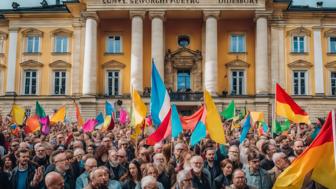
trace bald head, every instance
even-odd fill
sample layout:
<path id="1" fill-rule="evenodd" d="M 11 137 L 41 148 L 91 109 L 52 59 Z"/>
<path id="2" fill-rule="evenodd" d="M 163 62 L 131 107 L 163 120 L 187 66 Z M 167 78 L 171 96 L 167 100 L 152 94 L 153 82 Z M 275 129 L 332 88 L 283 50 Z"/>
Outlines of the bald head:
<path id="1" fill-rule="evenodd" d="M 53 172 L 55 171 L 48 173 L 45 178 L 45 184 L 47 189 L 63 189 L 64 187 L 64 180 L 62 176 L 62 175 L 57 172 Z"/>

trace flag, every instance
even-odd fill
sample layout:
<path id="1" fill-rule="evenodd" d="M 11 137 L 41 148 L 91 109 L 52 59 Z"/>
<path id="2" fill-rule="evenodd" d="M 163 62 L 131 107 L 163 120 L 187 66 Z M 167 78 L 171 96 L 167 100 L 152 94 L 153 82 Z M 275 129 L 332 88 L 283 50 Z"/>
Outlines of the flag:
<path id="1" fill-rule="evenodd" d="M 155 65 L 153 61 L 152 65 L 151 92 L 151 93 L 150 105 L 151 117 L 153 121 L 154 125 L 158 126 L 157 130 L 148 137 L 146 141 L 148 145 L 153 145 L 158 142 L 160 141 L 169 135 L 170 135 L 171 129 L 171 109 L 170 98 L 165 86 Z"/>
<path id="2" fill-rule="evenodd" d="M 276 115 L 286 118 L 295 123 L 304 123 L 309 124 L 310 122 L 308 114 L 299 106 L 295 103 L 295 102 L 285 91 L 279 84 L 276 84 Z"/>
<path id="3" fill-rule="evenodd" d="M 231 118 L 235 117 L 235 105 L 233 99 L 228 106 L 227 105 L 226 109 L 221 112 L 222 117 L 227 120 L 229 119 L 233 119 Z"/>
<path id="4" fill-rule="evenodd" d="M 207 112 L 206 119 L 206 127 L 211 139 L 216 142 L 220 144 L 222 144 L 226 143 L 225 135 L 224 133 L 224 129 L 222 125 L 220 117 L 216 107 L 208 91 L 205 90 L 204 93 L 204 97 L 205 107 Z"/>
<path id="5" fill-rule="evenodd" d="M 327 188 L 332 189 L 336 189 L 335 179 L 336 177 L 336 170 L 334 158 L 335 158 L 334 149 L 334 145 L 335 141 L 333 137 L 333 125 L 335 125 L 334 120 L 332 120 L 332 113 L 330 112 L 327 119 L 318 135 L 308 148 L 293 161 L 292 164 L 281 173 L 274 184 L 273 189 L 285 189 L 289 188 L 294 189 L 301 189 L 306 175 L 312 172 L 311 179 Z"/>
<path id="6" fill-rule="evenodd" d="M 39 120 L 42 126 L 41 127 L 41 133 L 44 135 L 48 135 L 50 131 L 49 122 L 50 124 L 49 116 L 46 116 L 41 118 L 40 116 L 40 120 Z"/>
<path id="7" fill-rule="evenodd" d="M 257 132 L 258 130 L 258 134 L 259 136 L 266 135 L 267 135 L 268 129 L 268 125 L 263 121 L 259 122 L 258 123 L 258 128 Z"/>
<path id="8" fill-rule="evenodd" d="M 10 126 L 11 134 L 16 136 L 17 137 L 18 137 L 20 132 L 20 128 L 15 124 L 14 124 Z"/>
<path id="9" fill-rule="evenodd" d="M 64 104 L 58 111 L 57 109 L 57 111 L 50 120 L 51 123 L 54 123 L 63 122 L 65 118 L 66 112 L 66 108 Z"/>
<path id="10" fill-rule="evenodd" d="M 257 122 L 257 121 L 261 122 L 264 121 L 264 113 L 262 112 L 250 112 L 250 115 L 253 123 Z"/>
<path id="11" fill-rule="evenodd" d="M 172 136 L 173 138 L 177 138 L 180 133 L 182 133 L 182 126 L 177 110 L 175 103 L 174 105 L 173 103 L 172 108 L 171 122 L 172 128 Z"/>
<path id="12" fill-rule="evenodd" d="M 82 128 L 84 133 L 91 132 L 94 130 L 95 126 L 97 123 L 96 119 L 89 119 L 83 124 Z"/>
<path id="13" fill-rule="evenodd" d="M 192 133 L 190 140 L 190 145 L 193 146 L 206 137 L 206 124 L 205 126 L 207 111 L 206 113 L 206 108 L 203 108 L 202 116 L 200 120 L 198 122 L 195 128 Z"/>
<path id="14" fill-rule="evenodd" d="M 279 121 L 273 120 L 272 123 L 272 133 L 278 134 L 282 134 L 281 133 L 289 130 L 291 124 L 289 120 L 287 119 L 282 123 L 277 122 Z"/>
<path id="15" fill-rule="evenodd" d="M 82 127 L 82 126 L 84 123 L 82 116 L 81 118 L 80 110 L 76 102 L 74 102 L 76 111 L 76 116 L 78 127 Z"/>
<path id="16" fill-rule="evenodd" d="M 147 112 L 147 108 L 137 91 L 134 88 L 132 91 L 132 119 L 134 120 L 134 124 L 135 126 L 140 125 L 143 123 L 146 117 Z"/>
<path id="17" fill-rule="evenodd" d="M 32 116 L 28 118 L 27 118 L 26 122 L 25 131 L 26 134 L 31 133 L 33 133 L 39 130 L 40 130 L 41 127 L 40 126 L 39 116 L 37 115 L 33 115 L 35 116 Z"/>
<path id="18" fill-rule="evenodd" d="M 111 130 L 114 128 L 114 121 L 112 116 L 110 115 L 106 115 L 104 121 L 103 125 L 101 129 L 104 131 Z"/>
<path id="19" fill-rule="evenodd" d="M 114 111 L 114 108 L 113 108 L 112 104 L 107 101 L 105 103 L 105 114 L 107 115 L 111 115 L 111 117 Z"/>
<path id="20" fill-rule="evenodd" d="M 127 111 L 122 108 L 120 111 L 119 120 L 120 124 L 124 124 L 123 125 L 127 123 L 129 118 L 128 119 L 128 115 Z"/>
<path id="21" fill-rule="evenodd" d="M 197 124 L 200 120 L 203 114 L 205 107 L 204 109 L 204 105 L 202 105 L 195 113 L 189 116 L 181 116 L 180 121 L 181 119 L 182 126 L 184 130 L 193 131 L 195 128 Z"/>
<path id="22" fill-rule="evenodd" d="M 246 138 L 249 131 L 251 127 L 251 118 L 250 114 L 248 114 L 245 121 L 243 125 L 242 131 L 240 137 L 240 143 L 242 143 L 245 139 Z"/>
<path id="23" fill-rule="evenodd" d="M 42 106 L 40 105 L 38 101 L 36 101 L 36 105 L 35 114 L 39 116 L 41 118 L 46 117 L 46 114 Z"/>
<path id="24" fill-rule="evenodd" d="M 12 119 L 12 121 L 18 125 L 22 125 L 24 121 L 25 117 L 25 110 L 18 105 L 15 105 L 15 103 L 12 107 L 11 113 Z"/>
<path id="25" fill-rule="evenodd" d="M 157 69 L 153 61 L 152 65 L 151 92 L 150 107 L 151 115 L 154 125 L 161 125 L 161 124 L 166 118 L 171 110 L 170 99 L 169 95 Z"/>
<path id="26" fill-rule="evenodd" d="M 97 124 L 98 125 L 104 123 L 104 118 L 102 112 L 101 112 L 96 116 L 95 120 L 96 118 Z"/>

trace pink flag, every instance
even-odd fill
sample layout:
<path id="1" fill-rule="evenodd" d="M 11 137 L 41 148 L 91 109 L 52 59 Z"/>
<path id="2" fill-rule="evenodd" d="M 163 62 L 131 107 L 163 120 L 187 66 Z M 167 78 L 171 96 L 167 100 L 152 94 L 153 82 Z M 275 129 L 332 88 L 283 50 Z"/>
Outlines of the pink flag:
<path id="1" fill-rule="evenodd" d="M 150 116 L 149 116 L 145 118 L 145 122 L 147 126 L 152 126 L 152 120 Z"/>
<path id="2" fill-rule="evenodd" d="M 83 124 L 82 128 L 84 133 L 91 132 L 94 130 L 95 126 L 97 123 L 98 122 L 94 119 L 90 119 L 88 120 Z"/>
<path id="3" fill-rule="evenodd" d="M 50 121 L 49 120 L 49 116 L 45 116 L 47 117 L 40 118 L 40 122 L 42 126 L 41 129 L 41 133 L 44 135 L 48 135 L 50 131 L 49 125 Z"/>
<path id="4" fill-rule="evenodd" d="M 123 109 L 120 110 L 120 115 L 119 122 L 122 124 L 126 124 L 128 121 L 128 115 L 127 111 L 126 111 Z"/>

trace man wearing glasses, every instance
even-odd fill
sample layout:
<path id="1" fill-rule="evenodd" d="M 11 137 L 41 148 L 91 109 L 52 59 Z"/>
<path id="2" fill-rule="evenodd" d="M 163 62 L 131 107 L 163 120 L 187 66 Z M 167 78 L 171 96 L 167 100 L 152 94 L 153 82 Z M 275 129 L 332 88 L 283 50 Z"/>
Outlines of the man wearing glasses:
<path id="1" fill-rule="evenodd" d="M 204 168 L 204 162 L 203 157 L 195 155 L 197 156 L 193 156 L 190 160 L 191 164 L 192 182 L 192 186 L 197 189 L 207 189 L 211 188 L 211 177 L 209 172 L 205 169 Z"/>
<path id="2" fill-rule="evenodd" d="M 232 177 L 233 184 L 232 184 L 229 186 L 225 187 L 225 189 L 257 189 L 254 187 L 248 186 L 247 183 L 246 179 L 245 174 L 241 169 L 236 169 L 233 173 L 233 179 Z"/>

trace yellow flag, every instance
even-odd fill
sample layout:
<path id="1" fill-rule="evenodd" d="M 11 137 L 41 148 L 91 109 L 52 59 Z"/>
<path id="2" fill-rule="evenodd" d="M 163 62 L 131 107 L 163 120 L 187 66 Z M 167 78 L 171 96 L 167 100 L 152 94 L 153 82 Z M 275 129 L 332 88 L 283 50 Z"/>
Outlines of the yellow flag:
<path id="1" fill-rule="evenodd" d="M 57 109 L 57 111 L 50 120 L 50 122 L 54 123 L 63 122 L 65 118 L 66 112 L 66 108 L 64 104 L 58 111 Z"/>
<path id="2" fill-rule="evenodd" d="M 136 90 L 133 90 L 132 99 L 133 97 L 132 107 L 133 105 L 133 107 L 134 125 L 136 126 L 143 123 L 144 120 L 146 116 L 147 111 L 147 107 L 146 106 L 142 100 L 140 96 Z"/>
<path id="3" fill-rule="evenodd" d="M 104 120 L 103 126 L 102 126 L 101 130 L 106 131 L 111 123 L 112 119 L 113 118 L 109 115 L 107 115 Z"/>
<path id="4" fill-rule="evenodd" d="M 208 91 L 205 90 L 204 93 L 204 100 L 206 108 L 207 113 L 206 118 L 206 127 L 211 139 L 220 144 L 225 144 L 226 142 L 224 131 L 220 117 L 217 109 Z"/>
<path id="5" fill-rule="evenodd" d="M 258 122 L 264 121 L 264 113 L 262 112 L 250 112 L 250 116 L 251 116 L 253 122 L 260 121 Z"/>
<path id="6" fill-rule="evenodd" d="M 12 115 L 13 122 L 17 124 L 18 125 L 22 125 L 24 121 L 25 115 L 25 110 L 19 106 L 14 104 L 12 107 L 11 115 Z"/>

